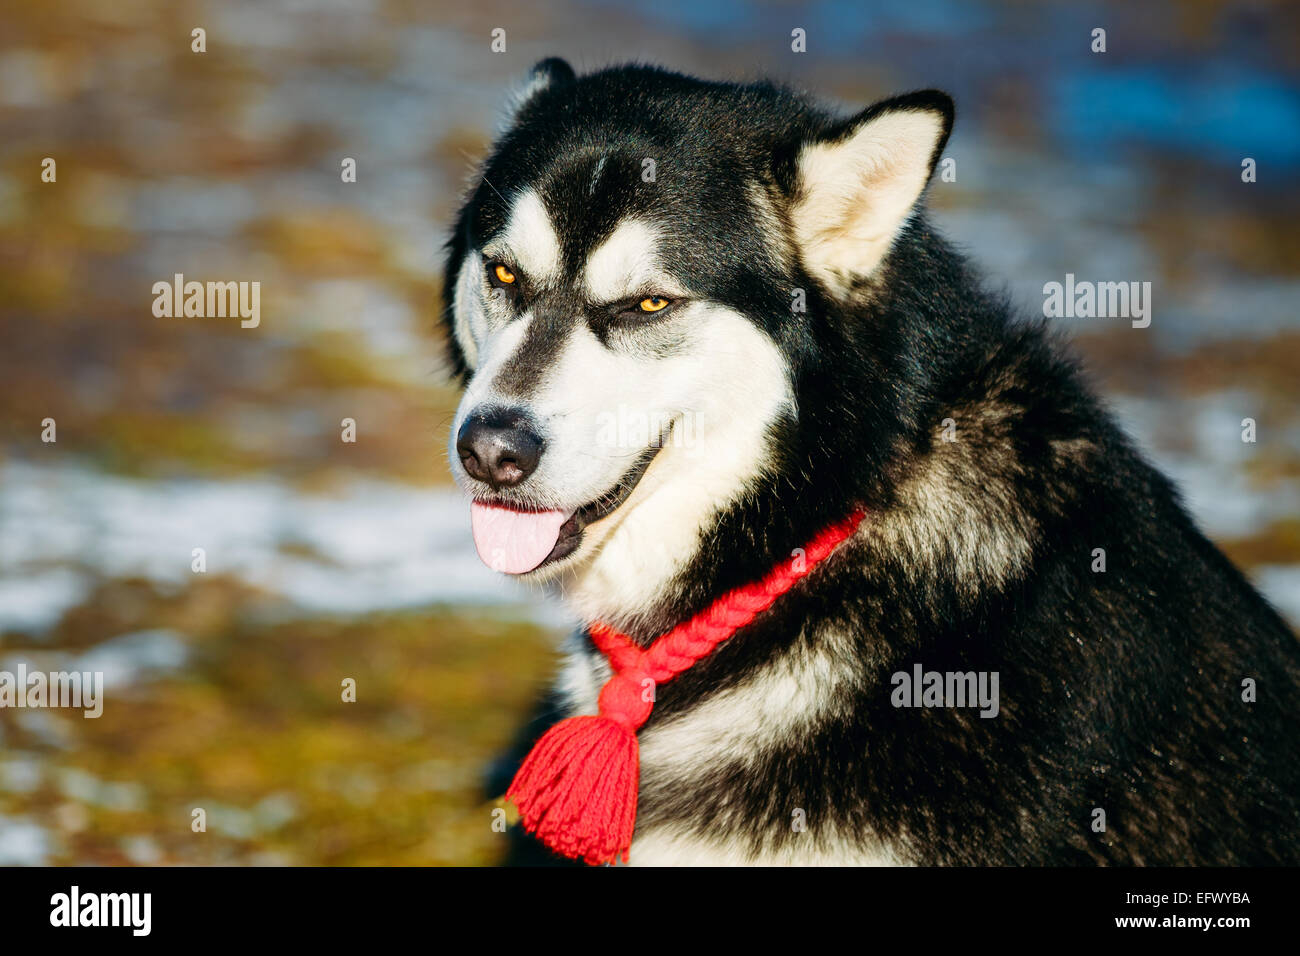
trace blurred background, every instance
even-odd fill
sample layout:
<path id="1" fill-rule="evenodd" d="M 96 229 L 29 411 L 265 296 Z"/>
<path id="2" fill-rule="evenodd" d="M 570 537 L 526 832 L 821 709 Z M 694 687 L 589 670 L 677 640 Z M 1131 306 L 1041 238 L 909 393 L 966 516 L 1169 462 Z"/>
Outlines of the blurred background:
<path id="1" fill-rule="evenodd" d="M 799 5 L 724 0 L 451 2 L 447 0 L 45 0 L 4 4 L 0 19 L 0 669 L 103 670 L 108 698 L 98 721 L 74 711 L 0 709 L 0 863 L 489 864 L 504 850 L 481 780 L 550 677 L 564 617 L 482 569 L 472 549 L 465 504 L 447 476 L 444 445 L 454 403 L 436 325 L 442 245 L 459 192 L 501 118 L 505 97 L 537 59 L 558 53 L 582 70 L 633 58 L 717 78 L 775 77 L 851 110 L 898 90 L 940 85 L 957 97 L 956 181 L 932 188 L 937 221 L 1030 311 L 1041 314 L 1046 281 L 1151 281 L 1155 308 L 1148 330 L 1121 319 L 1061 319 L 1122 422 L 1179 483 L 1199 521 L 1292 621 L 1300 620 L 1300 114 L 1300 6 L 1284 2 L 1000 3 L 965 0 L 827 0 Z M 237 319 L 154 317 L 153 282 L 190 279 L 261 282 L 261 326 L 244 330 Z M 792 29 L 806 30 L 807 53 L 791 52 Z M 343 158 L 356 159 L 356 183 L 340 181 Z M 195 807 L 207 811 L 207 833 L 190 830 Z M 1106 29 L 1106 53 L 1090 52 L 1095 27 Z M 206 549 L 207 572 L 191 571 L 193 548 Z M 342 419 L 356 420 L 356 443 L 340 440 Z M 1244 158 L 1256 160 L 1257 183 L 1241 182 Z M 56 159 L 56 182 L 41 182 L 43 158 Z M 1257 420 L 1257 442 L 1240 439 L 1245 417 Z M 193 29 L 206 30 L 206 53 L 191 52 Z M 56 420 L 57 442 L 40 440 L 45 418 Z M 356 680 L 356 703 L 340 700 L 344 679 Z M 496 27 L 506 30 L 506 52 L 489 47 Z"/>

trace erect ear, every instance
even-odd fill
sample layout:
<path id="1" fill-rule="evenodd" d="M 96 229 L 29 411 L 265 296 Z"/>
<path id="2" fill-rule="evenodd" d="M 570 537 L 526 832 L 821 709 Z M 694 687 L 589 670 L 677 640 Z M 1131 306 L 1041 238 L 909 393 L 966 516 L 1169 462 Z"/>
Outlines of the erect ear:
<path id="1" fill-rule="evenodd" d="M 574 70 L 564 59 L 557 57 L 550 57 L 540 61 L 534 65 L 524 86 L 514 97 L 513 109 L 516 112 L 526 106 L 529 101 L 545 90 L 573 82 L 576 78 Z"/>
<path id="2" fill-rule="evenodd" d="M 796 159 L 792 224 L 805 266 L 835 294 L 845 294 L 856 277 L 870 276 L 882 262 L 924 190 L 950 132 L 954 113 L 952 98 L 940 91 L 928 90 L 896 97 L 876 104 L 824 134 L 803 144 Z"/>

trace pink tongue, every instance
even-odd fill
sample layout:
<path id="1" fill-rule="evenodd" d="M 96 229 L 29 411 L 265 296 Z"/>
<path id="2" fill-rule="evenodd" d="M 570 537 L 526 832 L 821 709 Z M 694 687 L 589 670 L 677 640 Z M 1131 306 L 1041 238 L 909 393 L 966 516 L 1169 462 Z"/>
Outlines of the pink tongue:
<path id="1" fill-rule="evenodd" d="M 473 502 L 471 506 L 472 531 L 479 556 L 484 563 L 494 570 L 511 574 L 521 574 L 532 570 L 542 563 L 555 546 L 561 527 L 571 515 L 562 511 L 525 512 Z"/>

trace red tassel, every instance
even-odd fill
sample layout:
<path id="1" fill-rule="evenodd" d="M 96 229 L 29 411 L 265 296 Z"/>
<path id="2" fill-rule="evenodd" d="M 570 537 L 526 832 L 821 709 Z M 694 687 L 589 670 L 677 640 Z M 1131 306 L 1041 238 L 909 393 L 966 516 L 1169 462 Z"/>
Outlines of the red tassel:
<path id="1" fill-rule="evenodd" d="M 580 716 L 558 722 L 539 740 L 519 770 L 507 793 L 519 810 L 525 829 L 559 854 L 595 865 L 627 860 L 634 827 L 639 779 L 639 745 L 634 731 L 621 722 L 602 716 Z"/>
<path id="2" fill-rule="evenodd" d="M 530 751 L 506 794 L 517 805 L 525 829 L 557 853 L 595 865 L 627 860 L 635 823 L 639 780 L 639 746 L 635 731 L 650 715 L 654 697 L 644 692 L 645 673 L 634 667 L 611 678 L 602 689 L 599 699 L 600 716 L 581 716 L 563 720 L 547 731 Z"/>

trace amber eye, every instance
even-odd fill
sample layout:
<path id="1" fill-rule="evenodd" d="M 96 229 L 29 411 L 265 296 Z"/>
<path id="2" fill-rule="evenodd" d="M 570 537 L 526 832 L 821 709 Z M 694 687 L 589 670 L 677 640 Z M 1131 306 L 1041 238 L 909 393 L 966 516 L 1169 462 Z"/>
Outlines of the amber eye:
<path id="1" fill-rule="evenodd" d="M 658 296 L 651 296 L 640 301 L 639 307 L 642 312 L 649 313 L 659 312 L 670 304 L 668 299 Z"/>
<path id="2" fill-rule="evenodd" d="M 496 279 L 500 282 L 507 285 L 515 283 L 516 279 L 516 274 L 503 264 L 496 264 L 493 270 L 493 273 Z"/>

